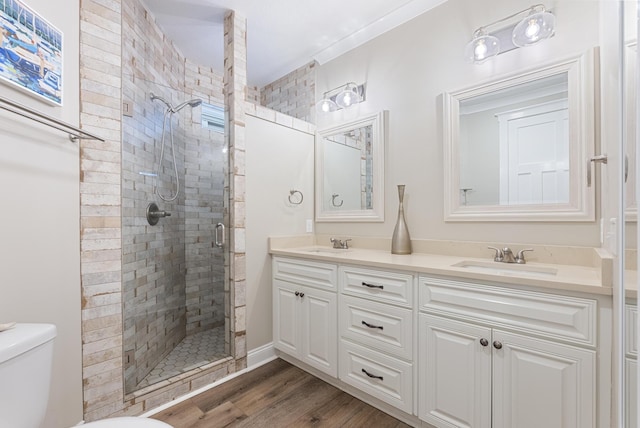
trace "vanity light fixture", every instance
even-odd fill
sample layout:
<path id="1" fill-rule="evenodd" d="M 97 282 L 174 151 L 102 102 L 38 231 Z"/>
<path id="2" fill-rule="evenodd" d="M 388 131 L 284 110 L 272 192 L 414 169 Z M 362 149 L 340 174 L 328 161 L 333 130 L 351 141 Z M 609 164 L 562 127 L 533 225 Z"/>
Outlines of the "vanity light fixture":
<path id="1" fill-rule="evenodd" d="M 316 108 L 319 113 L 327 113 L 347 108 L 364 101 L 364 86 L 351 82 L 345 84 L 324 93 L 322 99 L 316 104 Z"/>
<path id="2" fill-rule="evenodd" d="M 555 27 L 555 16 L 546 9 L 544 5 L 538 4 L 486 25 L 475 30 L 471 41 L 466 45 L 464 55 L 467 62 L 480 64 L 497 55 L 519 47 L 530 46 L 553 36 Z M 520 16 L 526 13 L 525 17 L 505 28 L 498 29 L 489 33 L 488 28 Z"/>
<path id="3" fill-rule="evenodd" d="M 483 27 L 474 32 L 473 40 L 466 45 L 464 56 L 467 61 L 473 63 L 480 64 L 497 55 L 500 51 L 500 40 L 496 37 L 488 34 Z"/>

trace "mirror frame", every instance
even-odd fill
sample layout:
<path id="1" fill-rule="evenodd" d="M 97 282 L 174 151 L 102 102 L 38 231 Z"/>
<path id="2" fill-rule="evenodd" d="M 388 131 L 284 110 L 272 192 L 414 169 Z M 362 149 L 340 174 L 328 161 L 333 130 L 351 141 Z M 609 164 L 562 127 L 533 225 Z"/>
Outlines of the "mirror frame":
<path id="1" fill-rule="evenodd" d="M 317 131 L 315 142 L 315 182 L 316 192 L 315 205 L 317 222 L 384 222 L 384 176 L 386 133 L 386 125 L 387 111 L 382 111 L 361 117 L 351 121 Z M 372 209 L 333 211 L 323 210 L 324 180 L 324 137 L 364 127 L 372 125 L 372 149 L 373 153 L 372 170 L 372 183 L 374 192 Z"/>
<path id="2" fill-rule="evenodd" d="M 445 92 L 442 96 L 443 120 L 444 184 L 444 220 L 450 222 L 479 221 L 493 222 L 502 221 L 516 221 L 567 222 L 572 221 L 591 222 L 595 221 L 595 188 L 597 181 L 593 180 L 592 186 L 587 186 L 587 172 L 589 159 L 594 155 L 596 118 L 595 113 L 595 106 L 597 58 L 598 52 L 597 48 L 592 48 L 585 53 L 546 65 L 449 93 Z M 570 201 L 566 204 L 498 205 L 461 205 L 460 200 L 459 142 L 460 134 L 459 107 L 461 101 L 497 90 L 511 87 L 561 73 L 567 73 L 568 77 L 569 138 L 570 144 L 569 160 L 570 164 L 569 183 Z"/>

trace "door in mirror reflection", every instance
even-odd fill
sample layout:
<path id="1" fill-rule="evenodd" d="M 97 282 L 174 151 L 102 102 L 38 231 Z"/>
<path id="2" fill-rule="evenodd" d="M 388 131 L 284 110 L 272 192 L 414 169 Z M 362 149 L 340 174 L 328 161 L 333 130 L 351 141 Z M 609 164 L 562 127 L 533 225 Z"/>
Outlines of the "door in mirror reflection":
<path id="1" fill-rule="evenodd" d="M 530 204 L 556 204 L 569 202 L 569 141 L 567 85 L 567 72 L 498 91 L 481 95 L 460 101 L 460 193 L 462 205 L 507 205 Z"/>

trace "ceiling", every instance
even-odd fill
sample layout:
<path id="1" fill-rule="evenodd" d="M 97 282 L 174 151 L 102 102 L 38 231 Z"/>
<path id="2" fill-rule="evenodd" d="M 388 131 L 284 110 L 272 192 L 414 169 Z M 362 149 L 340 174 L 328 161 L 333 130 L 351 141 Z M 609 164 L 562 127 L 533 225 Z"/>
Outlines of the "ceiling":
<path id="1" fill-rule="evenodd" d="M 250 85 L 261 87 L 314 60 L 322 64 L 411 19 L 447 0 L 325 0 L 321 1 L 299 0 L 142 0 L 163 31 L 189 60 L 201 65 L 211 66 L 222 72 L 223 67 L 223 18 L 226 11 L 232 9 L 247 19 L 248 59 L 248 79 Z"/>

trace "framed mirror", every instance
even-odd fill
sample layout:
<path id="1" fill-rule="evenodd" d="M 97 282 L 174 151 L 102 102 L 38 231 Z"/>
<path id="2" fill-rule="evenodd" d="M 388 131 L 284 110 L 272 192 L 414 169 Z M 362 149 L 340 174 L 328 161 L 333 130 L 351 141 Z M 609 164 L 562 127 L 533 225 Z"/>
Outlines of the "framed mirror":
<path id="1" fill-rule="evenodd" d="M 595 221 L 594 183 L 590 179 L 592 166 L 589 161 L 594 152 L 595 115 L 594 111 L 596 52 L 594 48 L 585 54 L 462 90 L 443 94 L 444 208 L 445 221 Z"/>
<path id="2" fill-rule="evenodd" d="M 384 221 L 384 155 L 386 134 L 385 130 L 386 112 L 380 112 L 316 132 L 316 221 L 322 222 L 367 221 L 371 222 Z"/>

